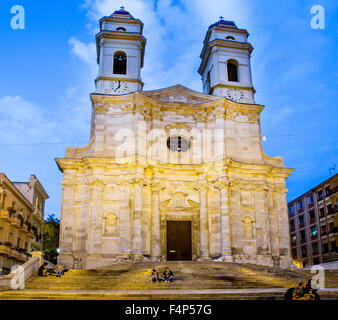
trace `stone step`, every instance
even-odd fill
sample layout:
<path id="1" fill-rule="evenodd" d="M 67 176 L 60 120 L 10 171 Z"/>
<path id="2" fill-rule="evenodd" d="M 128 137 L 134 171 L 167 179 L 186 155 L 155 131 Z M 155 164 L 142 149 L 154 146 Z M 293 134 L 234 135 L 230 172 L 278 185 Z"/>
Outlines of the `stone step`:
<path id="1" fill-rule="evenodd" d="M 168 290 L 149 290 L 144 292 L 135 290 L 123 290 L 119 291 L 117 290 L 105 292 L 101 290 L 94 291 L 74 290 L 56 290 L 52 292 L 45 290 L 18 290 L 14 291 L 0 292 L 0 300 L 51 300 L 55 299 L 60 300 L 83 300 L 98 299 L 102 300 L 106 299 L 113 300 L 129 299 L 146 300 L 160 299 L 173 300 L 185 299 L 216 300 L 284 300 L 284 289 L 273 289 L 267 290 L 261 289 L 263 290 L 184 290 L 172 292 L 168 292 Z M 324 291 L 320 293 L 322 300 L 338 300 L 338 291 Z"/>
<path id="2" fill-rule="evenodd" d="M 0 299 L 18 298 L 35 299 L 154 299 L 191 299 L 236 299 L 282 299 L 287 288 L 297 286 L 300 280 L 305 281 L 314 276 L 308 272 L 288 270 L 244 264 L 205 262 L 165 262 L 157 264 L 149 263 L 134 263 L 116 264 L 102 268 L 87 270 L 69 270 L 60 279 L 54 276 L 42 277 L 34 276 L 25 283 L 26 290 L 22 291 L 0 293 Z M 157 267 L 162 271 L 166 265 L 175 273 L 175 280 L 171 283 L 150 283 L 149 280 L 152 268 Z M 269 288 L 285 288 L 278 292 L 238 293 L 210 293 L 211 290 L 237 290 L 244 289 L 256 289 L 263 290 Z M 326 285 L 338 286 L 334 285 L 338 280 L 337 273 L 331 272 L 327 274 Z M 194 294 L 183 294 L 182 289 L 195 292 Z M 134 290 L 134 293 L 122 294 L 126 290 Z M 169 291 L 170 294 L 161 292 L 164 290 Z M 112 289 L 115 292 L 121 290 L 117 293 L 112 293 Z M 211 294 L 208 296 L 206 290 Z"/>

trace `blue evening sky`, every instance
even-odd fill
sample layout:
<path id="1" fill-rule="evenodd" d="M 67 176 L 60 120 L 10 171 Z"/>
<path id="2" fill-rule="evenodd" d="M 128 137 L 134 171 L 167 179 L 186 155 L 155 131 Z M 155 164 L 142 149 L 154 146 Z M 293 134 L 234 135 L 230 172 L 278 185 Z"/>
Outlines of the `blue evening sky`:
<path id="1" fill-rule="evenodd" d="M 12 181 L 26 181 L 33 172 L 41 181 L 50 197 L 46 204 L 46 214 L 53 213 L 60 216 L 62 174 L 58 170 L 54 158 L 63 156 L 68 145 L 79 147 L 85 146 L 89 141 L 91 107 L 89 97 L 94 88 L 94 79 L 97 72 L 95 47 L 94 43 L 100 17 L 110 14 L 122 5 L 135 17 L 144 21 L 144 34 L 147 39 L 145 62 L 142 75 L 146 90 L 163 88 L 171 85 L 180 84 L 198 91 L 202 90 L 201 80 L 197 72 L 204 37 L 209 25 L 219 20 L 219 15 L 236 22 L 237 27 L 247 29 L 250 34 L 249 40 L 255 49 L 252 55 L 252 71 L 257 103 L 265 105 L 261 120 L 262 134 L 268 138 L 263 144 L 265 153 L 270 156 L 282 156 L 286 166 L 296 170 L 287 180 L 288 200 L 295 198 L 329 177 L 329 168 L 338 163 L 337 123 L 338 53 L 338 2 L 330 0 L 126 0 L 61 0 L 57 1 L 27 0 L 1 0 L 0 5 L 0 35 L 1 39 L 0 62 L 1 77 L 0 84 L 0 172 L 4 172 Z M 25 10 L 25 30 L 12 30 L 10 25 L 12 5 L 22 5 Z M 315 5 L 322 5 L 325 10 L 325 30 L 315 30 L 311 28 L 311 8 Z"/>

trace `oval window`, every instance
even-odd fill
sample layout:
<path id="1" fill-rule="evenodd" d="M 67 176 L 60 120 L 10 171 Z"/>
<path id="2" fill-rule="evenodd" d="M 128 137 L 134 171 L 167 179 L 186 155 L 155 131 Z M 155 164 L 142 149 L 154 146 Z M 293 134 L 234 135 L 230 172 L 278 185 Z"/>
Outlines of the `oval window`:
<path id="1" fill-rule="evenodd" d="M 167 141 L 167 146 L 171 151 L 178 152 L 184 152 L 188 150 L 190 146 L 189 142 L 184 138 L 180 136 L 176 136 L 172 137 L 169 137 Z"/>

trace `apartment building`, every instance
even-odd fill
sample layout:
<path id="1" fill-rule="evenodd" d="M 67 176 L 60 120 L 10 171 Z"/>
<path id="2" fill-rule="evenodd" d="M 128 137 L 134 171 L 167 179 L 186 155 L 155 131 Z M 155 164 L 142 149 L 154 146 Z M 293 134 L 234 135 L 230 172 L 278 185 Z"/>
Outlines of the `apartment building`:
<path id="1" fill-rule="evenodd" d="M 290 238 L 291 252 L 294 263 L 299 266 L 308 266 L 337 260 L 337 241 L 338 231 L 337 224 L 338 220 L 337 216 L 338 196 L 338 173 L 336 175 L 328 179 L 302 195 L 288 203 L 289 216 Z"/>
<path id="2" fill-rule="evenodd" d="M 12 267 L 15 265 L 21 264 L 28 260 L 30 256 L 31 246 L 31 241 L 33 237 L 32 223 L 33 217 L 33 208 L 30 202 L 8 178 L 5 174 L 0 173 L 0 274 L 6 274 L 10 273 Z"/>

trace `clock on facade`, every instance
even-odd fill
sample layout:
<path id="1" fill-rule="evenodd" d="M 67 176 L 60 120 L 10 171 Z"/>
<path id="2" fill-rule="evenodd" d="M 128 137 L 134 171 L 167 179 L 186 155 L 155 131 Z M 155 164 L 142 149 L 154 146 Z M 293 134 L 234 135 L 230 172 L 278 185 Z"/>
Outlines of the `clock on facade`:
<path id="1" fill-rule="evenodd" d="M 232 89 L 228 89 L 226 93 L 226 98 L 227 98 L 236 102 L 237 102 L 241 101 L 244 97 L 244 94 L 242 90 L 235 89 L 231 88 Z"/>
<path id="2" fill-rule="evenodd" d="M 129 92 L 128 85 L 127 83 L 123 81 L 118 80 L 116 81 L 112 81 L 112 89 L 114 93 L 118 93 L 119 94 L 123 93 L 127 93 Z"/>

